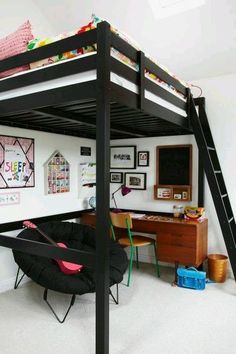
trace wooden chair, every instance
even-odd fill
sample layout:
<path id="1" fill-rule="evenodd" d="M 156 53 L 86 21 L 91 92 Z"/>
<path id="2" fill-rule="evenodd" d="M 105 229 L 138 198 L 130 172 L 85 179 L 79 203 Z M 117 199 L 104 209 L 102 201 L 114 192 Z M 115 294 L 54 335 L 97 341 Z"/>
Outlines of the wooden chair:
<path id="1" fill-rule="evenodd" d="M 144 246 L 153 245 L 154 249 L 155 257 L 155 265 L 157 276 L 160 277 L 160 274 L 158 262 L 156 250 L 156 242 L 154 238 L 138 235 L 132 235 L 131 228 L 132 230 L 132 219 L 129 213 L 118 213 L 110 212 L 111 224 L 112 237 L 115 241 L 116 237 L 114 227 L 122 229 L 122 234 L 117 240 L 120 245 L 124 247 L 130 247 L 130 256 L 128 276 L 127 286 L 131 285 L 130 284 L 134 253 L 134 249 L 136 252 L 136 265 L 139 269 L 138 252 L 138 248 Z M 123 236 L 123 230 L 126 230 L 126 232 Z"/>

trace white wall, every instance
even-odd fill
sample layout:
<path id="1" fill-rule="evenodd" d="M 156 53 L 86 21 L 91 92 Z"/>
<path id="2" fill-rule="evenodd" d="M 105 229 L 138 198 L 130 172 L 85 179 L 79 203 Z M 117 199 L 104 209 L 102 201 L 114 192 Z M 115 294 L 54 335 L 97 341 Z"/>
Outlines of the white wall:
<path id="1" fill-rule="evenodd" d="M 236 74 L 228 75 L 194 81 L 194 83 L 203 89 L 203 94 L 206 98 L 206 109 L 212 133 L 223 173 L 232 208 L 235 216 L 236 216 L 236 179 L 235 164 L 236 142 L 235 136 L 236 128 L 236 92 L 235 90 Z M 219 225 L 208 186 L 206 183 L 206 201 L 205 205 L 209 219 L 209 253 L 224 253 L 226 252 L 221 231 Z"/>
<path id="2" fill-rule="evenodd" d="M 80 210 L 84 208 L 84 198 L 91 190 L 87 187 L 81 188 L 80 163 L 85 162 L 94 162 L 95 156 L 95 141 L 91 140 L 74 137 L 40 132 L 6 127 L 1 127 L 1 134 L 6 135 L 35 138 L 35 187 L 11 189 L 7 191 L 16 191 L 20 192 L 21 202 L 19 206 L 10 205 L 1 207 L 0 223 L 54 214 L 72 211 Z M 45 178 L 44 173 L 45 163 L 55 150 L 59 150 L 70 164 L 70 192 L 50 195 L 45 193 Z M 80 156 L 80 146 L 92 146 L 92 156 Z"/>
<path id="3" fill-rule="evenodd" d="M 20 204 L 16 205 L 0 206 L 0 223 L 2 223 L 25 219 L 79 210 L 89 207 L 87 201 L 89 197 L 95 193 L 94 188 L 82 187 L 81 182 L 81 172 L 80 163 L 85 162 L 95 162 L 95 141 L 81 138 L 40 132 L 15 128 L 1 126 L 0 130 L 0 134 L 14 136 L 35 138 L 35 187 L 29 188 L 5 189 L 0 190 L 1 194 L 6 191 L 11 192 L 16 191 L 20 193 Z M 70 164 L 70 192 L 60 194 L 50 195 L 45 194 L 45 187 L 44 164 L 55 150 L 59 150 Z M 0 269 L 0 291 L 12 287 L 16 270 L 16 266 L 13 260 L 11 249 L 0 247 L 0 259 L 2 265 Z M 84 156 L 80 156 L 80 146 L 91 146 L 92 157 Z M 15 235 L 20 232 L 16 230 L 15 232 L 8 232 L 7 235 Z"/>
<path id="4" fill-rule="evenodd" d="M 29 20 L 32 26 L 33 36 L 43 38 L 47 36 L 56 34 L 52 26 L 47 18 L 43 14 L 40 8 L 30 0 L 24 0 L 18 1 L 10 0 L 6 1 L 4 0 L 0 0 L 1 19 L 0 32 L 0 38 L 6 36 L 11 33 L 15 31 L 21 24 L 28 20 Z"/>
<path id="5" fill-rule="evenodd" d="M 236 177 L 235 166 L 236 140 L 235 136 L 236 130 L 236 93 L 235 88 L 236 74 L 199 80 L 193 83 L 203 88 L 203 94 L 206 98 L 206 108 L 210 126 L 216 146 L 224 177 L 234 214 L 236 217 Z M 116 200 L 119 208 L 172 212 L 172 207 L 175 202 L 162 201 L 153 199 L 153 186 L 155 183 L 156 166 L 155 161 L 155 150 L 157 145 L 180 144 L 193 144 L 193 198 L 191 203 L 179 203 L 177 204 L 197 206 L 197 177 L 198 169 L 197 162 L 198 150 L 193 136 L 180 136 L 175 137 L 136 139 L 129 139 L 112 142 L 112 145 L 137 145 L 137 151 L 142 150 L 146 150 L 150 151 L 150 167 L 138 167 L 134 172 L 147 172 L 147 191 L 142 191 L 132 190 L 132 192 L 123 198 L 120 193 L 116 193 Z M 205 187 L 205 202 L 206 216 L 209 220 L 208 239 L 208 253 L 220 253 L 227 254 L 223 238 L 208 185 L 206 180 Z M 152 251 L 142 249 L 139 257 L 145 261 L 153 260 Z M 113 192 L 119 185 L 112 183 L 111 187 Z"/>

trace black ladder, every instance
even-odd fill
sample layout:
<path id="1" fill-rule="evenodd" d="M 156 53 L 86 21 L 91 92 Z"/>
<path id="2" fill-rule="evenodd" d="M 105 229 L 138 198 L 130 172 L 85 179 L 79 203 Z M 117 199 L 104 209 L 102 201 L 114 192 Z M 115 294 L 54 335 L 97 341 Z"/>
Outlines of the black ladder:
<path id="1" fill-rule="evenodd" d="M 189 101 L 189 113 L 190 120 L 198 147 L 200 155 L 202 159 L 203 166 L 211 192 L 216 211 L 222 232 L 235 279 L 236 279 L 236 227 L 235 220 L 228 195 L 218 157 L 205 110 L 205 98 L 194 99 L 199 108 L 199 112 L 197 113 L 193 97 L 190 94 Z"/>

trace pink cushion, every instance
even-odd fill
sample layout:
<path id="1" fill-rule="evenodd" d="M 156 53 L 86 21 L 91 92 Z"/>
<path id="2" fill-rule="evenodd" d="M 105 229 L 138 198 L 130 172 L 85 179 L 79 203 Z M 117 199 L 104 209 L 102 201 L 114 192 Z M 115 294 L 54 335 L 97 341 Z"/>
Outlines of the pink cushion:
<path id="1" fill-rule="evenodd" d="M 27 44 L 29 40 L 33 39 L 33 36 L 31 30 L 31 25 L 29 21 L 27 21 L 21 25 L 16 31 L 3 38 L 0 39 L 0 60 L 19 54 L 25 52 L 27 49 Z M 26 66 L 23 66 L 8 70 L 0 73 L 0 78 L 1 78 L 12 75 L 18 72 L 29 69 L 29 65 L 24 65 Z"/>

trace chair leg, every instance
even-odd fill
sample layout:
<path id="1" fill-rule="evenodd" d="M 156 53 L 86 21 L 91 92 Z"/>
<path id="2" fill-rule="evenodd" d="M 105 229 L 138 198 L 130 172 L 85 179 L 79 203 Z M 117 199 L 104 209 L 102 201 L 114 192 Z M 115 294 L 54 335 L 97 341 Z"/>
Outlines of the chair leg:
<path id="1" fill-rule="evenodd" d="M 17 273 L 14 286 L 14 289 L 18 289 L 17 288 L 21 282 L 25 275 L 25 273 L 23 273 L 23 274 L 18 281 L 19 276 L 20 268 L 19 266 L 17 272 Z"/>
<path id="2" fill-rule="evenodd" d="M 136 268 L 139 269 L 139 265 L 138 252 L 138 247 L 137 246 L 135 247 L 136 253 Z"/>
<path id="3" fill-rule="evenodd" d="M 154 246 L 155 260 L 155 264 L 157 276 L 160 277 L 160 271 L 158 262 L 157 253 L 157 249 L 156 242 L 155 240 L 153 244 Z"/>
<path id="4" fill-rule="evenodd" d="M 111 290 L 112 289 L 109 289 L 109 293 L 111 296 L 114 302 L 118 305 L 119 303 L 119 290 L 118 283 L 116 283 L 116 297 L 114 296 Z"/>
<path id="5" fill-rule="evenodd" d="M 47 299 L 48 289 L 45 288 L 43 298 L 58 321 L 58 322 L 62 324 L 65 320 L 71 308 L 74 304 L 76 296 L 74 293 L 72 296 L 71 301 L 69 306 L 62 320 L 60 319 L 51 305 L 48 301 Z"/>
<path id="6" fill-rule="evenodd" d="M 130 283 L 132 268 L 133 262 L 133 258 L 134 248 L 132 245 L 130 248 L 131 252 L 130 250 L 130 258 L 129 267 L 128 278 L 127 285 L 129 288 Z"/>

